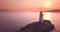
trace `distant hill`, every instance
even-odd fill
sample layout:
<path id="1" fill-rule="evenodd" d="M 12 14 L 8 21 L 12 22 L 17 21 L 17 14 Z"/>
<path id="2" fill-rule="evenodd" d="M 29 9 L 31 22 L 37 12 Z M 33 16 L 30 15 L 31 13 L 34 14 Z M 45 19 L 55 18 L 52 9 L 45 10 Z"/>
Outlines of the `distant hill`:
<path id="1" fill-rule="evenodd" d="M 8 10 L 0 9 L 0 11 L 10 11 Z"/>
<path id="2" fill-rule="evenodd" d="M 60 10 L 56 9 L 52 9 L 54 10 L 44 11 L 47 12 L 60 12 Z"/>
<path id="3" fill-rule="evenodd" d="M 13 10 L 4 9 L 0 9 L 0 12 L 4 11 L 3 12 L 5 11 L 9 12 L 7 11 L 11 11 Z"/>
<path id="4" fill-rule="evenodd" d="M 43 12 L 60 12 L 60 9 L 54 9 L 45 11 Z M 12 10 L 0 9 L 0 11 L 12 11 Z M 35 12 L 37 12 L 36 10 Z M 40 12 L 39 10 L 38 12 Z"/>

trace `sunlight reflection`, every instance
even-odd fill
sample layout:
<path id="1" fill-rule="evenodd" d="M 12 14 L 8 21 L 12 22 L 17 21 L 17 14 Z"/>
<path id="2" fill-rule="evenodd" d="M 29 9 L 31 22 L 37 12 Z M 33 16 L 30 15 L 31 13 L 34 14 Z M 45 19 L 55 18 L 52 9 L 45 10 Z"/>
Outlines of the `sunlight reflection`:
<path id="1" fill-rule="evenodd" d="M 51 13 L 47 12 L 48 13 L 44 13 L 44 19 L 47 20 L 51 20 Z"/>

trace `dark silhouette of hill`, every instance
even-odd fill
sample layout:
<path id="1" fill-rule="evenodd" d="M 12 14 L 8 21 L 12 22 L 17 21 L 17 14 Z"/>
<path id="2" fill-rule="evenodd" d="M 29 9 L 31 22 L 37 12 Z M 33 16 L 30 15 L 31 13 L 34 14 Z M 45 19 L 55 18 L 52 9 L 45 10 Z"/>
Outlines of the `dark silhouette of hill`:
<path id="1" fill-rule="evenodd" d="M 1 9 L 0 10 L 1 11 L 9 11 L 11 10 Z"/>
<path id="2" fill-rule="evenodd" d="M 58 9 L 52 9 L 54 10 L 44 11 L 47 12 L 60 12 L 60 10 Z"/>
<path id="3" fill-rule="evenodd" d="M 60 12 L 60 9 L 54 9 L 45 11 L 43 12 Z M 12 10 L 0 9 L 0 11 L 12 11 Z M 39 10 L 38 12 L 40 12 Z M 37 12 L 37 11 L 36 10 L 36 12 Z"/>

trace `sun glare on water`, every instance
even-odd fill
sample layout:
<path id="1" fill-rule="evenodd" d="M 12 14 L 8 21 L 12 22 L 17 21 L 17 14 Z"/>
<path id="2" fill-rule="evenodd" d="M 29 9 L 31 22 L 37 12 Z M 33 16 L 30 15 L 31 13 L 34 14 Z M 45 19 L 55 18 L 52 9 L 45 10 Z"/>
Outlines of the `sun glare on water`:
<path id="1" fill-rule="evenodd" d="M 51 20 L 51 13 L 47 12 L 48 13 L 44 13 L 44 19 L 47 20 Z"/>

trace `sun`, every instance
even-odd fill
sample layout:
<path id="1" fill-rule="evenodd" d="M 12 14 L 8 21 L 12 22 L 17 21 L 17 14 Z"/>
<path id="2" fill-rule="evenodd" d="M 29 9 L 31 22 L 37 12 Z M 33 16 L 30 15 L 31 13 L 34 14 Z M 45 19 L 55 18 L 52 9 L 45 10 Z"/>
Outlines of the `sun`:
<path id="1" fill-rule="evenodd" d="M 45 3 L 45 8 L 47 8 L 51 7 L 52 3 L 48 1 L 46 2 Z"/>

